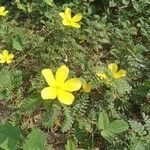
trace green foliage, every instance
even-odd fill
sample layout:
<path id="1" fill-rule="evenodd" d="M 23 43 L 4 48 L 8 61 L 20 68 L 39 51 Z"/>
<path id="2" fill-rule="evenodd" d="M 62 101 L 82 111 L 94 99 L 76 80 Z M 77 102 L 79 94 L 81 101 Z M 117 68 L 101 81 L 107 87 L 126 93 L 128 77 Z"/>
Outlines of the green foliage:
<path id="1" fill-rule="evenodd" d="M 72 114 L 69 108 L 65 107 L 64 108 L 64 117 L 65 117 L 64 121 L 62 125 L 62 131 L 63 133 L 71 129 L 74 122 L 74 119 L 72 115 L 70 114 Z"/>
<path id="2" fill-rule="evenodd" d="M 46 112 L 43 120 L 43 124 L 44 126 L 49 128 L 52 127 L 57 120 L 61 112 L 61 107 L 59 105 L 55 104 L 53 104 L 50 108 L 48 112 Z"/>
<path id="3" fill-rule="evenodd" d="M 67 140 L 66 150 L 75 150 L 76 148 L 75 147 L 75 143 L 70 139 Z"/>
<path id="4" fill-rule="evenodd" d="M 12 64 L 4 64 L 0 63 L 0 129 L 0 148 L 9 150 L 14 149 L 65 149 L 69 150 L 76 149 L 105 149 L 118 150 L 122 149 L 137 150 L 146 150 L 150 149 L 150 121 L 149 117 L 150 111 L 149 103 L 150 95 L 149 51 L 150 47 L 150 23 L 149 19 L 150 13 L 150 4 L 149 0 L 82 0 L 84 1 L 72 0 L 61 1 L 55 0 L 16 0 L 12 1 L 0 0 L 0 6 L 5 6 L 9 13 L 5 16 L 0 16 L 0 54 L 5 49 L 9 50 L 14 56 Z M 77 77 L 91 84 L 92 88 L 91 93 L 85 93 L 82 88 L 78 91 L 73 93 L 75 99 L 71 106 L 64 106 L 57 98 L 53 100 L 43 100 L 41 96 L 41 90 L 48 86 L 41 74 L 42 69 L 49 68 L 55 72 L 63 63 L 70 68 L 69 77 Z M 83 16 L 80 22 L 81 26 L 79 29 L 63 25 L 62 19 L 59 13 L 64 11 L 68 6 L 72 11 L 72 16 L 80 12 Z M 111 63 L 117 63 L 119 68 L 126 70 L 126 76 L 118 79 L 114 78 L 107 67 Z M 97 78 L 97 72 L 105 72 L 111 80 L 110 82 Z M 0 56 L 1 61 L 2 55 Z"/>
<path id="5" fill-rule="evenodd" d="M 9 124 L 0 124 L 0 147 L 6 150 L 15 150 L 20 142 L 21 142 L 21 138 L 22 138 L 20 130 L 13 126 Z"/>
<path id="6" fill-rule="evenodd" d="M 130 93 L 130 92 L 132 88 L 127 82 L 128 81 L 124 80 L 120 79 L 121 80 L 117 80 L 115 83 L 115 87 L 117 91 L 117 93 L 121 96 L 124 94 L 129 93 Z"/>
<path id="7" fill-rule="evenodd" d="M 114 120 L 114 121 L 110 123 L 109 120 L 107 113 L 104 111 L 100 113 L 97 125 L 99 129 L 99 130 L 104 130 L 102 131 L 101 131 L 101 135 L 109 142 L 112 142 L 116 136 L 116 134 L 117 134 L 121 133 L 125 131 L 129 128 L 128 123 L 123 120 Z"/>
<path id="8" fill-rule="evenodd" d="M 22 83 L 22 72 L 19 70 L 12 71 L 4 68 L 0 70 L 0 77 L 1 75 L 0 82 L 0 98 L 3 100 L 10 100 L 13 96 L 12 97 L 13 93 L 13 89 L 16 88 L 20 87 L 20 86 Z"/>
<path id="9" fill-rule="evenodd" d="M 10 92 L 13 88 L 12 77 L 12 72 L 6 69 L 1 69 L 0 72 L 0 77 L 1 75 L 0 82 L 0 90 L 1 92 L 5 90 L 10 90 Z"/>
<path id="10" fill-rule="evenodd" d="M 104 138 L 109 142 L 110 142 L 114 141 L 115 135 L 114 133 L 109 131 L 110 130 L 103 130 L 101 133 L 102 137 Z"/>
<path id="11" fill-rule="evenodd" d="M 54 3 L 53 0 L 44 0 L 45 3 L 50 6 L 53 6 Z"/>
<path id="12" fill-rule="evenodd" d="M 12 42 L 14 50 L 15 49 L 19 51 L 22 51 L 23 50 L 22 45 L 22 40 L 20 36 L 18 35 L 17 35 L 13 38 Z"/>
<path id="13" fill-rule="evenodd" d="M 40 99 L 38 94 L 34 94 L 32 95 L 28 98 L 23 101 L 21 108 L 22 111 L 28 114 L 32 114 L 35 108 L 39 106 L 40 106 L 41 100 L 40 102 L 41 98 Z"/>
<path id="14" fill-rule="evenodd" d="M 104 111 L 100 113 L 98 121 L 98 125 L 99 129 L 102 129 L 103 130 L 108 127 L 110 123 L 108 117 L 107 113 Z"/>
<path id="15" fill-rule="evenodd" d="M 118 134 L 116 133 L 121 133 L 125 131 L 129 128 L 128 123 L 123 120 L 116 120 L 112 122 L 111 122 L 107 129 L 108 130 L 112 132 Z"/>
<path id="16" fill-rule="evenodd" d="M 145 113 L 143 113 L 142 116 L 144 120 L 144 124 L 140 124 L 142 123 L 137 121 L 133 120 L 135 121 L 132 120 L 129 122 L 131 127 L 131 132 L 128 138 L 129 138 L 130 142 L 130 146 L 129 144 L 130 149 L 141 150 L 139 149 L 144 150 L 145 150 L 149 149 L 150 146 L 149 142 L 150 144 L 150 130 L 149 125 L 150 119 L 148 115 L 145 115 Z"/>
<path id="17" fill-rule="evenodd" d="M 33 129 L 31 133 L 30 133 L 25 141 L 24 145 L 23 146 L 23 150 L 28 150 L 32 148 L 32 149 L 39 150 L 39 149 L 44 150 L 44 149 L 46 142 L 46 138 L 44 133 L 39 129 Z"/>

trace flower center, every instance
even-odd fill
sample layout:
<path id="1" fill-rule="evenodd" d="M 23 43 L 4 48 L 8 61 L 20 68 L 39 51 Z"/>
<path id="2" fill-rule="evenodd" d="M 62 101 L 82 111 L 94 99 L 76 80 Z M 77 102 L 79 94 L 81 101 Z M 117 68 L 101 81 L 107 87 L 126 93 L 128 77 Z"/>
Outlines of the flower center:
<path id="1" fill-rule="evenodd" d="M 56 82 L 54 86 L 54 87 L 56 90 L 63 89 L 62 86 L 63 88 L 63 83 L 58 83 Z"/>
<path id="2" fill-rule="evenodd" d="M 10 58 L 8 56 L 4 56 L 4 60 L 6 61 Z"/>

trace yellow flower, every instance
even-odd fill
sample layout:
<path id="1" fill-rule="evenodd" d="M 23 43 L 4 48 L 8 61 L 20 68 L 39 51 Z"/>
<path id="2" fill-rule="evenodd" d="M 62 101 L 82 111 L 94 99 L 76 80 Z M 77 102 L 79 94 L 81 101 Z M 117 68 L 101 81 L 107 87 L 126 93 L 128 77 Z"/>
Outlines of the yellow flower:
<path id="1" fill-rule="evenodd" d="M 73 102 L 75 98 L 73 94 L 71 93 L 74 91 L 78 91 L 81 87 L 81 83 L 79 79 L 77 78 L 73 78 L 66 80 L 68 76 L 69 72 L 69 70 L 67 66 L 63 65 L 57 71 L 55 77 L 50 69 L 44 69 L 42 70 L 42 74 L 46 80 L 49 86 L 45 88 L 41 91 L 41 95 L 43 99 L 54 99 L 58 97 L 58 100 L 62 103 L 67 105 L 71 105 Z"/>
<path id="2" fill-rule="evenodd" d="M 82 86 L 84 92 L 88 93 L 91 92 L 91 88 L 92 88 L 90 84 L 88 83 L 84 83 Z"/>
<path id="3" fill-rule="evenodd" d="M 10 64 L 11 63 L 13 58 L 14 58 L 14 55 L 13 54 L 9 54 L 9 51 L 7 50 L 3 50 L 2 54 L 0 54 L 0 63 L 5 63 Z"/>
<path id="4" fill-rule="evenodd" d="M 1 6 L 0 9 L 0 16 L 6 16 L 9 11 L 6 10 L 5 12 L 5 7 Z"/>
<path id="5" fill-rule="evenodd" d="M 76 14 L 73 18 L 71 15 L 71 9 L 70 8 L 66 8 L 64 12 L 60 12 L 59 14 L 62 18 L 63 19 L 62 24 L 66 26 L 71 26 L 76 28 L 80 28 L 80 24 L 78 23 L 82 18 L 82 17 L 81 13 Z"/>
<path id="6" fill-rule="evenodd" d="M 115 79 L 118 79 L 122 77 L 126 76 L 126 71 L 122 69 L 118 71 L 118 65 L 114 63 L 108 65 L 108 70 L 111 71 L 112 74 Z M 109 78 L 106 73 L 97 73 L 97 76 L 101 78 L 100 79 L 110 80 L 109 79 Z"/>

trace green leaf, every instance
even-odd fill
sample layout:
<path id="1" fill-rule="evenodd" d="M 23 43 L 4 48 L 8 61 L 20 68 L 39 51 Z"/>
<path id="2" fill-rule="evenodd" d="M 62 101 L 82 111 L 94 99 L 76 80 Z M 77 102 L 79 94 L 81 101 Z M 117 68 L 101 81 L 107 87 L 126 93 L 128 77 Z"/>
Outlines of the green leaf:
<path id="1" fill-rule="evenodd" d="M 0 124 L 0 147 L 6 150 L 14 150 L 18 147 L 17 146 L 21 141 L 21 135 L 22 137 L 20 130 L 13 126 L 9 124 Z"/>
<path id="2" fill-rule="evenodd" d="M 22 111 L 28 113 L 26 114 L 31 114 L 37 106 L 39 106 L 41 102 L 40 99 L 39 95 L 35 93 L 33 94 L 29 97 L 26 99 L 25 98 L 22 104 L 22 108 L 21 106 Z"/>
<path id="3" fill-rule="evenodd" d="M 12 71 L 10 71 L 7 69 L 4 68 L 0 70 L 0 99 L 3 100 L 10 100 L 12 97 L 12 91 L 14 87 L 13 80 L 13 75 Z"/>
<path id="4" fill-rule="evenodd" d="M 59 105 L 55 104 L 54 104 L 50 110 L 45 113 L 43 120 L 43 125 L 48 128 L 51 128 L 57 120 L 61 112 L 61 107 Z"/>
<path id="5" fill-rule="evenodd" d="M 50 6 L 53 6 L 54 3 L 53 0 L 44 0 L 45 3 Z"/>
<path id="6" fill-rule="evenodd" d="M 136 11 L 140 11 L 140 6 L 138 1 L 132 1 L 133 6 Z"/>
<path id="7" fill-rule="evenodd" d="M 54 150 L 52 147 L 52 145 L 46 145 L 45 149 L 43 150 Z"/>
<path id="8" fill-rule="evenodd" d="M 130 1 L 131 0 L 122 0 L 122 3 L 127 6 L 128 4 L 129 6 Z"/>
<path id="9" fill-rule="evenodd" d="M 116 120 L 112 122 L 111 122 L 107 129 L 108 130 L 112 132 L 118 134 L 116 133 L 121 133 L 125 131 L 129 128 L 129 126 L 127 122 L 123 120 Z"/>
<path id="10" fill-rule="evenodd" d="M 111 143 L 112 142 L 113 142 L 116 135 L 113 133 L 109 131 L 105 130 L 104 129 L 101 133 L 101 136 L 107 140 L 107 141 Z"/>
<path id="11" fill-rule="evenodd" d="M 13 38 L 12 42 L 14 50 L 15 49 L 19 51 L 23 51 L 22 44 L 22 40 L 20 36 L 18 35 L 17 35 Z"/>
<path id="12" fill-rule="evenodd" d="M 32 150 L 44 150 L 44 148 L 46 145 L 46 137 L 44 133 L 39 129 L 33 129 L 31 133 L 30 133 L 25 141 L 25 142 L 23 146 L 23 150 L 30 150 L 32 147 Z"/>
<path id="13" fill-rule="evenodd" d="M 104 130 L 102 129 L 108 128 L 106 127 L 110 124 L 108 116 L 106 112 L 104 111 L 100 113 L 98 121 L 98 128 Z"/>
<path id="14" fill-rule="evenodd" d="M 114 1 L 116 0 L 109 0 L 109 7 L 115 7 L 117 4 L 118 3 Z"/>
<path id="15" fill-rule="evenodd" d="M 122 95 L 126 93 L 130 93 L 130 92 L 132 88 L 127 82 L 127 81 L 123 79 L 119 79 L 115 81 L 115 87 L 118 92 L 118 94 L 122 96 Z"/>
<path id="16" fill-rule="evenodd" d="M 6 89 L 12 90 L 13 89 L 12 76 L 13 78 L 12 72 L 7 69 L 1 69 L 0 72 L 0 92 Z"/>
<path id="17" fill-rule="evenodd" d="M 64 114 L 65 118 L 64 116 L 64 121 L 61 127 L 63 128 L 61 129 L 63 133 L 66 132 L 72 128 L 74 121 L 74 117 L 73 117 L 70 109 L 69 108 L 69 107 L 64 106 Z"/>
<path id="18" fill-rule="evenodd" d="M 110 42 L 108 38 L 103 38 L 101 41 L 102 43 L 109 44 Z"/>
<path id="19" fill-rule="evenodd" d="M 26 8 L 25 4 L 21 3 L 19 2 L 21 1 L 16 0 L 15 3 L 17 4 L 17 8 L 23 10 L 25 12 L 26 12 Z"/>
<path id="20" fill-rule="evenodd" d="M 70 139 L 67 140 L 67 145 L 65 147 L 66 150 L 75 150 L 76 148 L 75 147 L 75 143 Z"/>

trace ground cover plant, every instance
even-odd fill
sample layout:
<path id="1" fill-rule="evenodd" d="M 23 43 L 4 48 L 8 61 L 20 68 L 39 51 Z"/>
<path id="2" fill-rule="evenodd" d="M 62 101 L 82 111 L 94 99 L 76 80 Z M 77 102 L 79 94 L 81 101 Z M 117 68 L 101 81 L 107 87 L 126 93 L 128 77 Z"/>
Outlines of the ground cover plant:
<path id="1" fill-rule="evenodd" d="M 82 149 L 89 150 L 146 150 L 150 149 L 150 71 L 150 50 L 150 0 L 44 0 L 0 0 L 0 122 L 0 149 L 5 150 L 74 150 Z"/>

